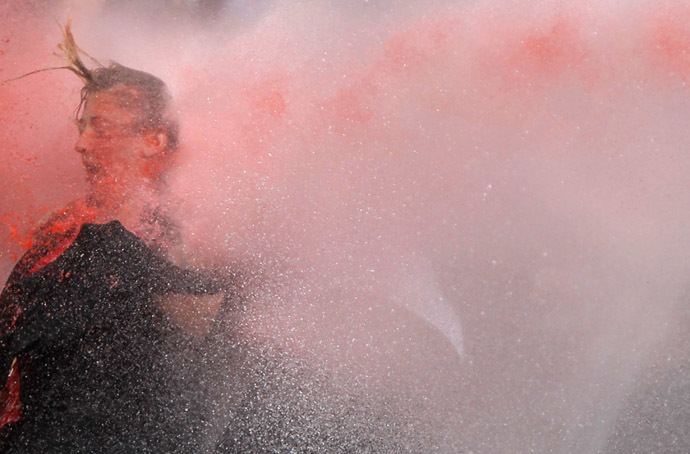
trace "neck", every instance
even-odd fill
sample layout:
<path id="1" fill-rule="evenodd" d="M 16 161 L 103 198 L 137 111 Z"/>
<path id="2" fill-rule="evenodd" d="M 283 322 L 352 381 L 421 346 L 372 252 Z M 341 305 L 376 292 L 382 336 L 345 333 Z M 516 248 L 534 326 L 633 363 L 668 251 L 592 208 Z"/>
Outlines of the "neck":
<path id="1" fill-rule="evenodd" d="M 162 194 L 162 187 L 144 179 L 134 182 L 108 182 L 104 184 L 93 185 L 87 197 L 88 203 L 96 209 L 96 221 L 101 222 L 107 222 L 117 219 L 126 227 L 136 230 L 136 225 L 146 212 L 159 205 Z"/>

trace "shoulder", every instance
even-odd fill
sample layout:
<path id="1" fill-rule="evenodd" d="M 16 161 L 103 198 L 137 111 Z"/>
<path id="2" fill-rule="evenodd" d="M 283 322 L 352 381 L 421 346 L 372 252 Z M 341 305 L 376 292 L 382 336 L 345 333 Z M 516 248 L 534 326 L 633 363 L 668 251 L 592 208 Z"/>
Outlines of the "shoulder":
<path id="1" fill-rule="evenodd" d="M 54 211 L 45 217 L 40 223 L 34 234 L 34 240 L 40 240 L 49 237 L 64 234 L 77 232 L 82 224 L 93 221 L 95 217 L 95 212 L 93 208 L 89 207 L 85 199 L 77 199 L 68 204 L 66 207 Z"/>
<path id="2" fill-rule="evenodd" d="M 94 214 L 84 199 L 77 199 L 69 204 L 64 208 L 54 211 L 45 217 L 34 231 L 28 250 L 20 260 L 15 269 L 22 275 L 31 274 L 57 258 L 76 238 L 82 225 L 93 220 Z"/>

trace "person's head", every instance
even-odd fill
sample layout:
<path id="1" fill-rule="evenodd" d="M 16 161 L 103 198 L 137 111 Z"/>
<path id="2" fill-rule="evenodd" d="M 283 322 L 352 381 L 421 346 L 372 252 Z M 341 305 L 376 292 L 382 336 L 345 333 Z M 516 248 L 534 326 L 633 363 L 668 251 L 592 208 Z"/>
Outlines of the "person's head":
<path id="1" fill-rule="evenodd" d="M 89 71 L 89 76 L 81 92 L 81 101 L 77 114 L 80 135 L 75 148 L 81 155 L 91 184 L 116 183 L 120 185 L 126 185 L 145 180 L 155 183 L 161 182 L 171 162 L 178 145 L 178 126 L 170 110 L 171 98 L 163 81 L 153 75 L 114 63 L 107 67 L 101 67 Z"/>

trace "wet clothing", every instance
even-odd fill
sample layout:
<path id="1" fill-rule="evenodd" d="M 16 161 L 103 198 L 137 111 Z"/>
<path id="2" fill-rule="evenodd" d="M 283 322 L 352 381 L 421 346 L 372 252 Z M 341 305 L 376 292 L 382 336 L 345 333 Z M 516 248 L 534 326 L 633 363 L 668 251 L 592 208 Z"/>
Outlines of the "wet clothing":
<path id="1" fill-rule="evenodd" d="M 84 224 L 75 240 L 56 260 L 30 275 L 18 265 L 10 277 L 0 298 L 0 373 L 5 377 L 14 358 L 18 359 L 21 387 L 22 419 L 6 426 L 0 434 L 0 453 L 75 453 L 86 452 L 113 453 L 159 453 L 194 452 L 195 436 L 201 425 L 202 412 L 187 392 L 187 384 L 194 359 L 194 345 L 154 303 L 154 297 L 168 293 L 211 294 L 221 292 L 222 285 L 204 274 L 179 268 L 157 255 L 117 221 L 104 225 Z"/>
<path id="2" fill-rule="evenodd" d="M 357 452 L 398 453 L 434 452 L 421 444 L 413 420 L 388 401 L 379 402 L 333 383 L 329 377 L 269 340 L 239 329 L 230 311 L 238 305 L 225 303 L 212 332 L 200 346 L 186 337 L 153 302 L 155 296 L 167 293 L 214 294 L 231 286 L 198 273 L 183 270 L 162 259 L 117 221 L 104 225 L 85 224 L 72 244 L 57 259 L 32 273 L 21 261 L 0 297 L 0 372 L 5 376 L 15 356 L 19 365 L 22 418 L 0 430 L 0 452 L 9 454 L 116 453 L 211 453 L 224 454 L 265 453 L 353 453 Z"/>

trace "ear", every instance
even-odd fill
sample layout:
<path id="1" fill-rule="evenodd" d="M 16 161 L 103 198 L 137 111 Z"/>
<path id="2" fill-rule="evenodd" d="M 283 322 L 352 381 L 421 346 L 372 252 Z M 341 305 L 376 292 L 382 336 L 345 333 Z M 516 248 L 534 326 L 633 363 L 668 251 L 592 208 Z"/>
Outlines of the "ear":
<path id="1" fill-rule="evenodd" d="M 164 131 L 160 130 L 150 129 L 152 130 L 147 130 L 142 133 L 143 138 L 147 146 L 146 147 L 144 153 L 145 157 L 150 157 L 159 153 L 163 151 L 167 146 L 167 135 Z"/>

